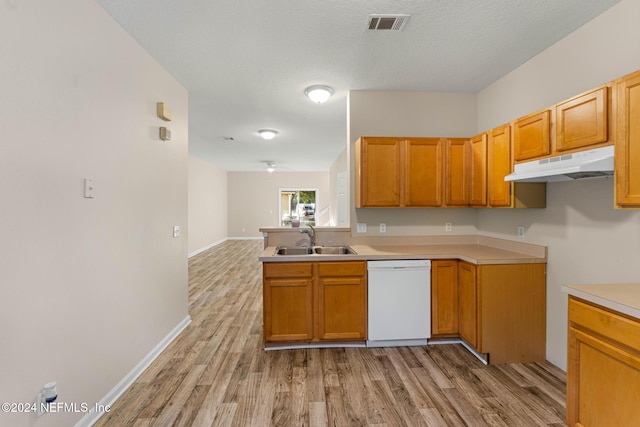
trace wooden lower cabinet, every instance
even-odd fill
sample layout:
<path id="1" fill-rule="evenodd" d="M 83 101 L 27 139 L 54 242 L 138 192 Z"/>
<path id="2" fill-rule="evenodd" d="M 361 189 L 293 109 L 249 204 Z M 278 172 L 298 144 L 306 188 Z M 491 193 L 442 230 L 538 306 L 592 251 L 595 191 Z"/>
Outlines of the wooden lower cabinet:
<path id="1" fill-rule="evenodd" d="M 477 337 L 477 350 L 481 353 L 488 353 L 490 363 L 513 363 L 544 362 L 546 358 L 546 264 L 502 264 L 500 265 L 477 265 L 477 306 L 478 314 Z"/>
<path id="2" fill-rule="evenodd" d="M 433 260 L 432 265 L 432 338 L 441 338 L 458 336 L 468 345 L 479 353 L 487 355 L 489 363 L 509 363 L 542 362 L 546 360 L 546 289 L 545 264 L 525 264 L 475 265 L 465 261 L 449 260 Z"/>
<path id="3" fill-rule="evenodd" d="M 431 332 L 432 338 L 457 337 L 459 333 L 458 322 L 458 260 L 434 260 L 431 264 L 431 287 L 432 291 Z"/>
<path id="4" fill-rule="evenodd" d="M 362 340 L 366 338 L 367 328 L 367 299 L 366 276 L 366 264 L 362 262 L 323 262 L 317 264 L 318 270 L 318 280 L 317 284 L 318 296 L 317 300 L 318 310 L 318 340 Z"/>
<path id="5" fill-rule="evenodd" d="M 346 261 L 342 262 L 279 262 L 263 264 L 263 304 L 264 338 L 266 343 L 306 342 L 325 341 L 361 341 L 366 339 L 367 323 L 366 261 Z"/>
<path id="6" fill-rule="evenodd" d="M 313 287 L 313 264 L 307 262 L 301 263 L 265 263 L 263 267 L 263 305 L 264 335 L 265 341 L 308 341 L 312 339 Z"/>
<path id="7" fill-rule="evenodd" d="M 571 426 L 593 427 L 624 426 L 636 426 L 640 419 L 640 409 L 638 405 L 640 398 L 640 320 L 625 315 L 581 300 L 570 295 L 569 303 L 568 357 L 567 376 L 567 424 Z"/>
<path id="8" fill-rule="evenodd" d="M 460 337 L 473 348 L 479 351 L 478 340 L 478 323 L 479 325 L 478 312 L 477 277 L 476 278 L 477 269 L 475 265 L 461 261 L 458 267 L 459 311 L 459 321 Z"/>

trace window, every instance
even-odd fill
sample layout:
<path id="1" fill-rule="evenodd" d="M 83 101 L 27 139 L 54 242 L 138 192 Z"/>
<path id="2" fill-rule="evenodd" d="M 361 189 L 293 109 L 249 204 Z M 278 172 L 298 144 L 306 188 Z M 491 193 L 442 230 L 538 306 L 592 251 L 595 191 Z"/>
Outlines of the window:
<path id="1" fill-rule="evenodd" d="M 280 189 L 279 196 L 280 226 L 286 227 L 310 225 L 315 226 L 316 222 L 317 189 Z"/>

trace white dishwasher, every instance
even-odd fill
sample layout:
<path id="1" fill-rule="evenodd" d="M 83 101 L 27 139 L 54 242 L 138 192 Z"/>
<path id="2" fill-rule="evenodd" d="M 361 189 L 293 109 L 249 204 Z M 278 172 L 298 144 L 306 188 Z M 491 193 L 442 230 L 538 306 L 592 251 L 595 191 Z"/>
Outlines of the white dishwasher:
<path id="1" fill-rule="evenodd" d="M 431 265 L 430 260 L 385 260 L 385 261 L 368 261 L 368 332 L 367 347 L 396 346 L 426 345 L 431 335 L 431 279 L 430 275 Z"/>

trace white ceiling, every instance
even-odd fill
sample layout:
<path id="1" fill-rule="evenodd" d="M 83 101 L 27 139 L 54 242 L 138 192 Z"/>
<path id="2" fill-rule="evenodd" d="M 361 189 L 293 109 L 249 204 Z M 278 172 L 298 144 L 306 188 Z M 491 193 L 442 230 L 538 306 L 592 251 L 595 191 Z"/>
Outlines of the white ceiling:
<path id="1" fill-rule="evenodd" d="M 281 171 L 327 171 L 347 143 L 347 95 L 349 90 L 382 90 L 478 92 L 613 5 L 620 0 L 257 0 L 95 0 L 110 14 L 167 70 L 189 91 L 189 152 L 228 171 L 265 171 L 265 161 L 273 161 Z M 412 15 L 403 31 L 370 31 L 366 29 L 368 16 L 373 13 L 401 13 Z M 311 84 L 326 84 L 336 89 L 333 97 L 325 104 L 314 104 L 304 96 L 304 89 Z M 262 128 L 277 129 L 280 135 L 270 141 L 263 141 L 256 132 Z M 223 141 L 221 137 L 233 137 L 235 141 Z"/>

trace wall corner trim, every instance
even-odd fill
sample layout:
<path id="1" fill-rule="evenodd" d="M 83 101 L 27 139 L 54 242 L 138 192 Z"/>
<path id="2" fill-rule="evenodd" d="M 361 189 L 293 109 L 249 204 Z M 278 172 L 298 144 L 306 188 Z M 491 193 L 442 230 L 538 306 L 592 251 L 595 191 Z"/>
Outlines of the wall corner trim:
<path id="1" fill-rule="evenodd" d="M 121 381 L 98 402 L 99 406 L 113 405 L 116 401 L 151 364 L 162 352 L 191 322 L 189 314 L 143 358 Z M 97 413 L 93 409 L 82 417 L 74 427 L 90 427 L 94 425 L 104 413 Z"/>

